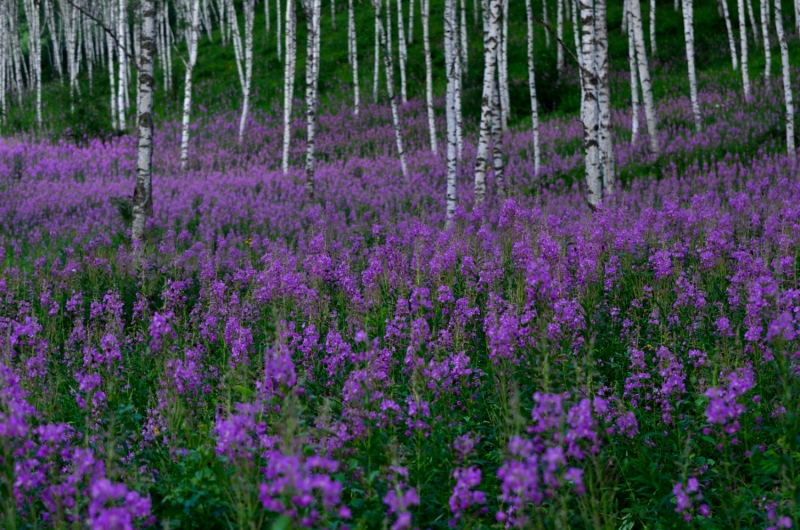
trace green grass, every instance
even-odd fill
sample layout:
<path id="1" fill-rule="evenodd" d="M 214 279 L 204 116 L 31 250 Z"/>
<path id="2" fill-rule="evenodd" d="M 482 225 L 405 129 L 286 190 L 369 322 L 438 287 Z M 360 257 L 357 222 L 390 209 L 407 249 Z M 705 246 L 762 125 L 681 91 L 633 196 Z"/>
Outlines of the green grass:
<path id="1" fill-rule="evenodd" d="M 69 104 L 70 94 L 56 78 L 45 50 L 44 133 L 54 137 L 83 138 L 110 134 L 108 74 L 96 69 L 91 87 L 84 68 L 81 78 L 81 94 L 75 97 L 74 112 Z M 218 27 L 211 42 L 203 32 L 194 74 L 195 88 L 193 120 L 205 114 L 240 110 L 241 94 L 232 44 L 223 46 Z M 674 10 L 672 1 L 659 1 L 657 17 L 657 62 L 651 56 L 651 69 L 656 100 L 675 93 L 688 93 L 682 15 Z M 347 59 L 347 4 L 341 0 L 337 4 L 336 30 L 332 30 L 330 4 L 323 4 L 320 83 L 320 104 L 323 111 L 327 105 L 351 101 L 352 74 Z M 275 30 L 276 24 L 275 3 L 271 0 L 272 32 L 267 36 L 263 3 L 257 5 L 255 18 L 252 110 L 269 111 L 279 104 L 283 78 L 283 61 L 277 57 Z M 577 113 L 580 103 L 580 93 L 575 74 L 568 74 L 560 81 L 556 70 L 556 42 L 553 38 L 549 47 L 545 47 L 545 29 L 537 24 L 535 41 L 538 95 L 543 117 Z M 731 69 L 725 25 L 713 2 L 697 2 L 695 9 L 697 71 L 729 79 L 732 84 L 741 84 L 741 74 Z M 510 4 L 509 31 L 509 74 L 513 124 L 526 118 L 528 106 L 525 5 L 519 0 Z M 466 0 L 470 36 L 469 65 L 463 84 L 463 106 L 468 127 L 477 122 L 482 88 L 482 28 L 473 24 L 473 3 Z M 373 10 L 370 3 L 363 1 L 355 6 L 361 88 L 364 100 L 371 100 L 374 32 Z M 185 47 L 182 42 L 173 56 L 173 84 L 169 91 L 164 91 L 162 65 L 156 67 L 156 115 L 163 120 L 179 118 L 182 107 Z M 414 41 L 408 48 L 408 98 L 424 98 L 425 73 L 420 8 L 418 0 L 415 4 Z M 621 34 L 622 6 L 618 1 L 609 7 L 608 17 L 611 70 L 628 70 L 627 37 Z M 437 1 L 431 8 L 431 41 L 433 50 L 434 88 L 437 95 L 444 94 L 443 21 L 443 4 Z M 21 108 L 14 100 L 3 134 L 35 131 L 33 96 L 26 96 Z M 299 6 L 298 21 L 298 58 L 295 96 L 303 98 L 305 85 L 305 18 Z M 764 49 L 750 42 L 750 75 L 754 78 L 764 71 Z M 619 107 L 630 104 L 630 90 L 625 86 L 612 86 L 612 104 Z M 780 55 L 776 46 L 773 50 L 772 74 L 780 76 Z M 794 65 L 800 65 L 797 39 L 791 39 L 790 52 Z M 641 2 L 648 48 L 649 2 Z M 734 28 L 738 32 L 736 3 L 729 1 Z M 565 42 L 573 43 L 571 24 L 565 25 Z M 555 1 L 549 2 L 550 22 L 555 25 Z M 791 3 L 784 0 L 784 19 L 790 19 Z M 542 12 L 541 2 L 534 0 L 534 12 L 539 20 Z M 395 80 L 399 91 L 399 76 L 396 72 Z M 565 54 L 567 63 L 572 61 L 570 54 Z"/>

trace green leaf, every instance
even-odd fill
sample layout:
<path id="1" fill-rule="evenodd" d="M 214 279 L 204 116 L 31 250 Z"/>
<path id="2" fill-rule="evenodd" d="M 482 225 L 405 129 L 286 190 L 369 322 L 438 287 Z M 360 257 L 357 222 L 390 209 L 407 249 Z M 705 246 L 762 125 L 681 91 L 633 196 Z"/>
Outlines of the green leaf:
<path id="1" fill-rule="evenodd" d="M 289 526 L 291 522 L 291 519 L 285 515 L 281 515 L 275 520 L 271 526 L 271 530 L 286 530 Z"/>

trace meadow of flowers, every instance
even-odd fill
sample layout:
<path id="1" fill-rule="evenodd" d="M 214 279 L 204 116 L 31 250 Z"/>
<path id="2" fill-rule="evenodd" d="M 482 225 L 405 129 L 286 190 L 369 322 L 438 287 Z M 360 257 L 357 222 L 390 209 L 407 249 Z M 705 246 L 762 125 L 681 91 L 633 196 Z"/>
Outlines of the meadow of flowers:
<path id="1" fill-rule="evenodd" d="M 238 145 L 235 115 L 221 115 L 196 126 L 189 171 L 179 171 L 178 124 L 162 124 L 155 139 L 154 214 L 144 259 L 137 260 L 126 233 L 134 165 L 134 139 L 126 137 L 79 146 L 17 138 L 0 138 L 0 525 L 4 528 L 509 528 L 790 528 L 800 521 L 800 350 L 797 339 L 800 316 L 800 184 L 797 163 L 783 156 L 780 87 L 757 83 L 752 105 L 712 79 L 703 79 L 704 133 L 694 134 L 688 98 L 668 98 L 660 104 L 662 158 L 648 155 L 646 137 L 629 145 L 630 111 L 616 111 L 617 159 L 625 187 L 592 213 L 582 197 L 579 122 L 571 117 L 543 123 L 544 170 L 534 176 L 528 130 L 513 130 L 503 139 L 512 194 L 472 208 L 470 185 L 475 138 L 468 138 L 460 171 L 460 204 L 454 229 L 444 230 L 444 158 L 428 152 L 424 108 L 413 102 L 402 108 L 410 155 L 410 179 L 401 177 L 387 108 L 367 107 L 357 119 L 345 107 L 320 116 L 318 195 L 309 201 L 300 168 L 284 176 L 279 169 L 280 124 L 271 114 L 255 115 L 252 135 Z M 305 150 L 302 137 L 294 143 L 296 162 Z"/>

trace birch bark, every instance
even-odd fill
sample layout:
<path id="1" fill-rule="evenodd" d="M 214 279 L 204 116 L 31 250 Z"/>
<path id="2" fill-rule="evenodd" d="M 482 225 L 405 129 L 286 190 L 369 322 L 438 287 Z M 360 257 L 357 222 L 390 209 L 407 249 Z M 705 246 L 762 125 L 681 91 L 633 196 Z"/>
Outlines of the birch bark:
<path id="1" fill-rule="evenodd" d="M 700 113 L 695 66 L 694 37 L 693 24 L 693 0 L 682 0 L 683 4 L 683 18 L 685 38 L 687 60 L 690 94 L 693 116 L 695 124 L 695 128 L 698 133 L 702 130 L 702 118 Z"/>
<path id="2" fill-rule="evenodd" d="M 723 13 L 726 25 L 726 29 L 728 37 L 729 45 L 732 61 L 733 70 L 738 70 L 738 62 L 737 53 L 728 7 L 727 0 L 719 0 Z"/>
<path id="3" fill-rule="evenodd" d="M 738 10 L 739 26 L 740 40 L 741 62 L 741 70 L 743 82 L 745 101 L 750 101 L 750 85 L 748 67 L 748 43 L 746 27 L 746 14 L 743 0 L 738 0 Z"/>
<path id="4" fill-rule="evenodd" d="M 480 128 L 474 183 L 475 204 L 479 205 L 485 200 L 486 190 L 485 182 L 487 169 L 489 139 L 490 141 L 494 88 L 497 56 L 500 10 L 500 0 L 484 0 L 484 6 L 486 21 L 484 32 L 484 73 Z"/>
<path id="5" fill-rule="evenodd" d="M 187 43 L 189 56 L 186 65 L 183 108 L 181 143 L 181 168 L 186 169 L 188 158 L 188 149 L 190 117 L 192 98 L 192 73 L 197 60 L 200 17 L 200 0 L 192 0 L 191 21 L 189 38 Z"/>
<path id="6" fill-rule="evenodd" d="M 537 176 L 539 174 L 541 163 L 541 157 L 539 139 L 539 129 L 538 106 L 535 79 L 534 48 L 534 21 L 531 0 L 526 0 L 527 30 L 527 39 L 528 83 L 530 95 L 533 142 L 534 166 L 534 171 Z M 560 43 L 557 47 L 561 48 Z"/>
<path id="7" fill-rule="evenodd" d="M 585 161 L 585 176 L 587 187 L 587 199 L 589 206 L 595 209 L 602 199 L 602 190 L 599 169 L 599 131 L 597 94 L 598 82 L 595 66 L 595 24 L 593 4 L 592 0 L 580 0 L 581 38 L 581 51 L 582 61 L 581 75 L 584 83 L 583 114 Z"/>
<path id="8" fill-rule="evenodd" d="M 360 99 L 360 92 L 358 68 L 358 61 L 357 42 L 353 0 L 348 0 L 348 18 L 349 34 L 350 60 L 353 73 L 354 97 L 354 114 L 359 115 Z"/>
<path id="9" fill-rule="evenodd" d="M 628 22 L 628 47 L 630 75 L 631 92 L 632 112 L 631 143 L 635 144 L 638 138 L 639 126 L 639 95 L 638 64 L 636 58 L 636 52 L 634 32 L 632 27 L 630 9 L 630 0 L 626 4 L 626 11 L 624 15 Z"/>
<path id="10" fill-rule="evenodd" d="M 406 74 L 407 52 L 406 41 L 403 17 L 402 0 L 397 0 L 397 17 L 399 58 L 401 89 L 401 99 L 403 103 L 407 103 L 407 91 Z"/>
<path id="11" fill-rule="evenodd" d="M 614 193 L 616 174 L 613 130 L 611 126 L 611 105 L 610 86 L 608 76 L 609 67 L 608 50 L 607 7 L 606 0 L 595 0 L 596 11 L 595 15 L 596 61 L 598 81 L 599 136 L 600 160 L 603 178 L 602 184 L 606 194 L 610 195 Z"/>
<path id="12" fill-rule="evenodd" d="M 435 117 L 433 97 L 432 64 L 431 49 L 429 35 L 430 0 L 421 0 L 423 35 L 423 41 L 426 70 L 426 106 L 431 150 L 435 155 L 438 151 L 437 140 L 435 125 Z"/>
<path id="13" fill-rule="evenodd" d="M 306 177 L 305 187 L 310 197 L 314 197 L 315 187 L 314 175 L 315 171 L 316 121 L 317 105 L 317 91 L 319 75 L 319 63 L 321 16 L 321 0 L 304 0 L 304 8 L 306 16 L 308 30 L 307 35 L 306 86 L 307 143 L 306 148 L 306 161 L 305 165 Z"/>
<path id="14" fill-rule="evenodd" d="M 765 55 L 765 68 L 764 75 L 767 80 L 770 78 L 771 68 L 771 46 L 769 32 L 769 21 L 770 17 L 769 10 L 769 0 L 760 0 L 762 32 L 763 44 Z"/>
<path id="15" fill-rule="evenodd" d="M 794 131 L 794 112 L 793 97 L 791 87 L 791 78 L 787 39 L 784 30 L 783 24 L 781 0 L 775 0 L 774 7 L 775 10 L 774 15 L 776 31 L 780 50 L 782 66 L 782 76 L 786 117 L 786 135 L 788 156 L 793 159 L 796 157 Z"/>
<path id="16" fill-rule="evenodd" d="M 291 137 L 291 118 L 293 106 L 294 84 L 296 57 L 296 17 L 294 0 L 286 0 L 285 27 L 286 27 L 284 81 L 283 130 L 282 170 L 285 175 L 288 171 L 289 167 L 289 161 Z"/>
<path id="17" fill-rule="evenodd" d="M 657 121 L 652 92 L 652 89 L 647 58 L 644 41 L 639 0 L 630 0 L 631 25 L 633 26 L 639 77 L 642 89 L 642 94 L 644 102 L 646 119 L 651 151 L 656 155 L 660 154 L 660 149 L 657 131 Z"/>
<path id="18" fill-rule="evenodd" d="M 456 62 L 460 59 L 456 57 L 456 0 L 445 0 L 444 15 L 444 29 L 445 65 L 447 78 L 446 99 L 447 145 L 446 211 L 446 228 L 451 228 L 456 207 L 457 159 L 456 102 L 455 95 L 457 79 Z"/>
<path id="19" fill-rule="evenodd" d="M 152 215 L 153 208 L 151 180 L 152 170 L 152 145 L 153 123 L 152 117 L 154 80 L 153 75 L 153 64 L 156 9 L 156 0 L 142 0 L 141 50 L 139 60 L 139 109 L 138 107 L 137 176 L 133 199 L 132 238 L 137 255 L 141 255 L 147 217 Z"/>

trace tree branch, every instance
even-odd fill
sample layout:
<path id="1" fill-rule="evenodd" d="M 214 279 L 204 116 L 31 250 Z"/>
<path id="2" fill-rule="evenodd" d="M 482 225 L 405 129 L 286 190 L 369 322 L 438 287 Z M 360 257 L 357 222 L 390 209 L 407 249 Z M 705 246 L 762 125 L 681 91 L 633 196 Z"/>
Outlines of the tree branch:
<path id="1" fill-rule="evenodd" d="M 65 0 L 69 5 L 76 9 L 95 23 L 105 32 L 110 36 L 120 50 L 123 52 L 126 57 L 135 63 L 135 58 L 119 41 L 114 31 L 105 26 L 104 22 L 93 15 L 82 7 L 78 5 L 72 0 Z"/>

